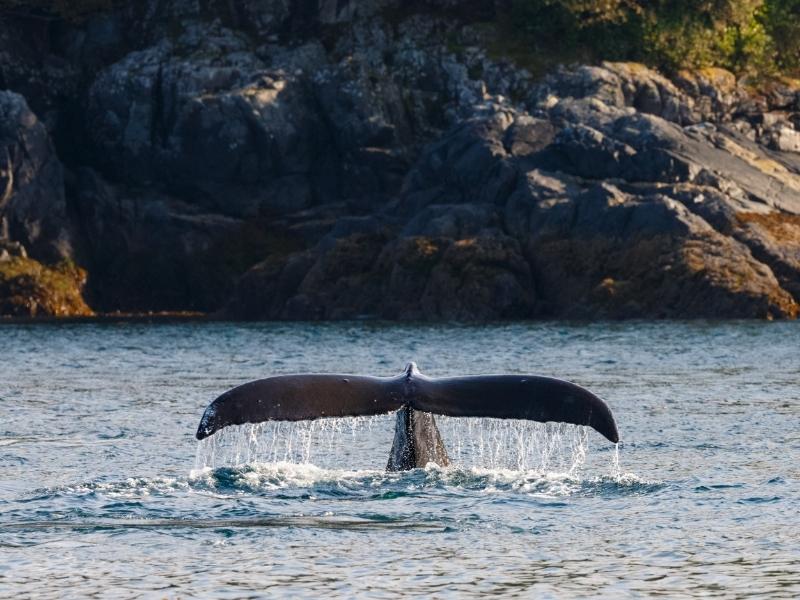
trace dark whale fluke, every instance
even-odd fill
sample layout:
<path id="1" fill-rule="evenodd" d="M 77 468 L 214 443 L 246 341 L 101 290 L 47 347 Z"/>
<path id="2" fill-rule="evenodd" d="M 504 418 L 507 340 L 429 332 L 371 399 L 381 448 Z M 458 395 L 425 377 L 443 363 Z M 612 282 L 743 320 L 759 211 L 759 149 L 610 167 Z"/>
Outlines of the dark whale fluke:
<path id="1" fill-rule="evenodd" d="M 278 420 L 293 421 L 332 417 L 378 415 L 401 409 L 398 414 L 394 441 L 388 466 L 389 470 L 402 470 L 435 462 L 444 466 L 449 461 L 432 414 L 467 417 L 486 417 L 524 419 L 545 422 L 551 421 L 590 426 L 614 443 L 620 440 L 612 413 L 604 401 L 584 388 L 566 381 L 540 376 L 498 375 L 443 378 L 429 378 L 421 374 L 411 362 L 401 376 L 387 378 L 323 374 L 284 375 L 251 382 L 232 389 L 214 400 L 203 415 L 195 437 L 202 439 L 229 425 Z"/>

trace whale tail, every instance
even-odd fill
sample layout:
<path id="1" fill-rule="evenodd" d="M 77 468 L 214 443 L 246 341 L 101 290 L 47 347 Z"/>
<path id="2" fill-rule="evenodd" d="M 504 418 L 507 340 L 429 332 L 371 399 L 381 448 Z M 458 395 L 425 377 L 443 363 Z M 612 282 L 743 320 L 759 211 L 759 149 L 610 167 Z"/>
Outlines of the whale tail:
<path id="1" fill-rule="evenodd" d="M 271 420 L 297 421 L 329 417 L 361 416 L 385 414 L 407 406 L 418 411 L 449 416 L 506 418 L 561 422 L 591 427 L 615 444 L 620 439 L 612 412 L 605 402 L 591 392 L 573 383 L 543 376 L 505 375 L 474 376 L 435 379 L 426 377 L 410 367 L 401 376 L 390 378 L 317 374 L 276 376 L 244 384 L 225 393 L 212 402 L 203 414 L 196 437 L 202 439 L 229 425 L 261 422 Z"/>
<path id="2" fill-rule="evenodd" d="M 377 415 L 399 410 L 392 453 L 389 463 L 389 469 L 411 468 L 407 465 L 424 466 L 426 457 L 433 462 L 447 461 L 447 456 L 431 414 L 464 417 L 487 417 L 531 420 L 541 422 L 561 422 L 591 427 L 614 443 L 620 441 L 617 427 L 610 409 L 604 401 L 589 391 L 573 383 L 543 376 L 499 375 L 441 378 L 429 378 L 421 374 L 412 362 L 400 376 L 389 378 L 324 374 L 283 375 L 246 383 L 225 393 L 212 402 L 204 412 L 196 434 L 197 439 L 202 439 L 229 425 L 277 420 L 294 421 L 333 417 Z"/>
<path id="3" fill-rule="evenodd" d="M 488 417 L 506 419 L 520 419 L 541 422 L 559 422 L 591 427 L 615 444 L 619 441 L 619 433 L 611 410 L 603 400 L 588 390 L 570 382 L 543 376 L 507 375 L 489 375 L 433 379 L 425 378 L 421 381 L 413 406 L 417 410 L 437 414 L 458 417 Z"/>

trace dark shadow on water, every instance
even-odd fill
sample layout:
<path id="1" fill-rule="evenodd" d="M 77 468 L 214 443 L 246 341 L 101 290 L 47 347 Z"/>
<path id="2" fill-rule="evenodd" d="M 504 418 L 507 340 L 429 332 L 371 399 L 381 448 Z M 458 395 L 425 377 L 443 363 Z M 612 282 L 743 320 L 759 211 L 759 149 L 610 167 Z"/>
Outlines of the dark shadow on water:
<path id="1" fill-rule="evenodd" d="M 379 519 L 362 519 L 330 517 L 284 516 L 241 519 L 141 519 L 82 521 L 74 521 L 54 520 L 10 523 L 0 526 L 0 531 L 14 532 L 40 530 L 69 530 L 81 532 L 93 532 L 115 530 L 140 529 L 246 529 L 255 528 L 307 528 L 357 530 L 391 529 L 408 530 L 443 531 L 443 526 L 432 523 L 421 523 L 389 518 L 384 516 Z"/>

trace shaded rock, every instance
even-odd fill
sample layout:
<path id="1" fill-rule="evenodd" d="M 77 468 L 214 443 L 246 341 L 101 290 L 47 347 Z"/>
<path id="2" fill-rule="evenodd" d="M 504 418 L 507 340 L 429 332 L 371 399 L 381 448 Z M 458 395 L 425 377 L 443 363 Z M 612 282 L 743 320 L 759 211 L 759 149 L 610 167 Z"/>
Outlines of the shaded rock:
<path id="1" fill-rule="evenodd" d="M 533 118 L 525 113 L 517 116 L 506 132 L 503 141 L 506 151 L 513 156 L 524 157 L 536 154 L 551 144 L 555 137 L 557 130 L 549 120 Z"/>
<path id="2" fill-rule="evenodd" d="M 12 92 L 0 92 L 0 240 L 11 240 L 21 243 L 33 258 L 45 261 L 56 261 L 71 256 L 72 246 L 64 192 L 63 171 L 45 127 L 29 109 L 23 97 Z"/>
<path id="3" fill-rule="evenodd" d="M 317 246 L 319 250 L 328 250 L 336 245 L 338 240 L 356 235 L 364 235 L 366 236 L 375 235 L 379 236 L 387 230 L 387 223 L 380 219 L 374 216 L 351 216 L 338 219 L 328 233 L 322 238 Z"/>
<path id="4" fill-rule="evenodd" d="M 135 192 L 109 183 L 92 170 L 80 171 L 73 201 L 76 212 L 83 226 L 83 237 L 90 271 L 89 292 L 96 307 L 106 310 L 212 310 L 223 303 L 238 276 L 263 258 L 265 254 L 288 248 L 294 251 L 304 245 L 282 228 L 258 221 L 244 221 L 205 211 L 166 194 L 154 192 Z"/>
<path id="5" fill-rule="evenodd" d="M 220 29 L 215 37 L 204 38 L 202 49 L 179 47 L 194 52 L 185 56 L 167 42 L 130 55 L 100 74 L 91 88 L 87 127 L 98 151 L 98 160 L 112 177 L 128 184 L 166 180 L 170 185 L 195 195 L 194 202 L 233 216 L 249 216 L 300 208 L 311 192 L 301 192 L 308 181 L 297 176 L 308 172 L 315 161 L 321 126 L 310 107 L 307 91 L 294 75 L 270 69 L 249 51 L 246 43 L 230 31 Z"/>
<path id="6" fill-rule="evenodd" d="M 418 236 L 400 238 L 393 241 L 388 234 L 356 234 L 339 240 L 320 255 L 306 252 L 279 259 L 273 258 L 255 267 L 243 277 L 227 310 L 232 315 L 249 318 L 339 319 L 371 317 L 413 319 L 477 320 L 527 317 L 532 315 L 535 307 L 535 295 L 528 265 L 522 257 L 518 243 L 511 238 L 487 232 L 481 236 L 459 240 Z"/>
<path id="7" fill-rule="evenodd" d="M 297 290 L 313 265 L 315 260 L 312 252 L 293 254 L 288 257 L 281 255 L 274 255 L 250 269 L 239 280 L 225 308 L 226 314 L 243 319 L 307 319 L 317 317 L 317 311 L 304 296 L 298 296 Z"/>
<path id="8" fill-rule="evenodd" d="M 53 51 L 52 27 L 50 21 L 34 18 L 13 18 L 6 14 L 0 14 L 0 90 L 13 91 L 23 96 L 32 110 L 51 132 L 56 127 L 66 103 L 78 93 L 80 66 Z"/>
<path id="9" fill-rule="evenodd" d="M 403 237 L 385 247 L 379 262 L 384 279 L 382 289 L 382 316 L 395 319 L 455 320 L 468 321 L 530 317 L 535 314 L 536 298 L 529 267 L 521 254 L 519 244 L 514 240 L 495 231 L 487 230 L 477 236 L 459 239 L 425 237 L 421 236 Z"/>
<path id="10" fill-rule="evenodd" d="M 675 77 L 675 84 L 695 100 L 695 104 L 698 120 L 707 121 L 723 121 L 728 119 L 748 100 L 746 91 L 739 86 L 735 76 L 729 71 L 719 68 L 707 68 L 694 71 L 682 71 Z"/>
<path id="11" fill-rule="evenodd" d="M 796 301 L 800 296 L 800 217 L 771 212 L 754 213 L 740 212 L 731 221 L 731 234 L 749 247 L 754 257 L 771 267 L 782 287 L 792 294 Z"/>
<path id="12" fill-rule="evenodd" d="M 421 300 L 422 314 L 427 318 L 469 321 L 516 318 L 529 318 L 535 315 L 536 298 L 529 266 L 522 256 L 518 243 L 513 239 L 503 236 L 482 235 L 477 237 L 456 240 L 447 247 L 439 262 L 432 270 Z"/>
<path id="13" fill-rule="evenodd" d="M 356 42 L 344 36 L 333 50 L 326 50 L 317 39 L 291 49 L 275 44 L 257 46 L 240 32 L 215 22 L 189 20 L 178 38 L 161 39 L 158 43 L 130 54 L 101 72 L 91 86 L 85 124 L 95 150 L 94 159 L 107 177 L 129 185 L 163 182 L 182 196 L 209 209 L 242 218 L 279 215 L 317 204 L 351 200 L 366 211 L 387 200 L 399 188 L 415 154 L 418 141 L 440 132 L 443 121 L 440 107 L 453 97 L 451 90 L 469 81 L 465 73 L 449 68 L 447 52 L 421 53 L 415 48 L 396 49 L 384 28 L 369 23 L 355 27 Z M 383 59 L 392 52 L 391 68 Z"/>
<path id="14" fill-rule="evenodd" d="M 321 319 L 333 319 L 375 317 L 380 315 L 381 300 L 382 270 L 378 262 L 381 250 L 390 237 L 387 233 L 357 234 L 339 239 L 332 248 L 319 256 L 299 286 L 296 296 L 290 300 L 289 308 L 291 312 L 300 311 L 308 318 Z"/>
<path id="15" fill-rule="evenodd" d="M 497 217 L 497 211 L 492 205 L 480 204 L 458 204 L 454 205 L 431 205 L 424 209 L 409 221 L 402 231 L 404 236 L 441 237 L 455 239 L 465 239 L 476 235 L 482 230 L 496 225 Z"/>
<path id="16" fill-rule="evenodd" d="M 513 163 L 505 160 L 508 156 L 503 141 L 505 133 L 513 122 L 514 114 L 501 109 L 486 116 L 473 118 L 457 126 L 437 142 L 431 145 L 425 150 L 409 173 L 404 184 L 402 202 L 398 208 L 405 214 L 414 214 L 429 204 L 451 204 L 467 202 L 501 203 L 512 190 L 518 174 Z"/>
<path id="17" fill-rule="evenodd" d="M 636 63 L 620 63 L 606 62 L 596 67 L 582 66 L 573 70 L 563 69 L 545 78 L 544 82 L 536 88 L 534 102 L 546 108 L 558 99 L 569 98 L 578 100 L 590 98 L 607 106 L 621 109 L 629 107 L 641 113 L 657 115 L 667 120 L 683 124 L 698 122 L 702 118 L 695 109 L 695 102 L 690 96 L 684 93 L 669 80 L 656 72 Z"/>

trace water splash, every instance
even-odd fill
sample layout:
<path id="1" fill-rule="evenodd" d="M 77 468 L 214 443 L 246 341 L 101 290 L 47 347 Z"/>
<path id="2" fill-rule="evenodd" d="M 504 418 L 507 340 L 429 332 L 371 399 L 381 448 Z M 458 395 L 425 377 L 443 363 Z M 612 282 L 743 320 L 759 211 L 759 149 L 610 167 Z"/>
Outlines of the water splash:
<path id="1" fill-rule="evenodd" d="M 541 473 L 556 472 L 577 475 L 586 462 L 589 446 L 589 432 L 587 428 L 561 423 L 540 423 L 522 420 L 508 419 L 439 417 L 437 422 L 453 464 L 474 469 L 532 471 Z"/>
<path id="2" fill-rule="evenodd" d="M 620 480 L 622 476 L 620 461 L 620 444 L 615 442 L 614 450 L 612 455 L 611 468 L 611 477 L 616 480 Z"/>
<path id="3" fill-rule="evenodd" d="M 393 435 L 394 415 L 373 417 L 334 418 L 297 422 L 269 422 L 229 427 L 198 443 L 194 471 L 255 464 L 311 464 L 321 468 L 384 469 Z M 493 471 L 508 470 L 517 472 L 560 473 L 577 478 L 588 461 L 590 432 L 588 428 L 560 423 L 542 423 L 509 419 L 437 417 L 437 423 L 453 467 Z M 611 469 L 614 474 L 619 472 L 619 456 L 616 448 Z"/>
<path id="4" fill-rule="evenodd" d="M 294 422 L 269 421 L 262 423 L 228 427 L 199 442 L 196 451 L 194 470 L 198 471 L 207 468 L 232 467 L 257 463 L 285 463 L 339 466 L 353 457 L 368 457 L 368 467 L 385 463 L 388 452 L 388 444 L 385 450 L 373 447 L 375 436 L 369 435 L 375 427 L 387 430 L 383 438 L 391 442 L 390 434 L 394 416 L 381 415 L 368 417 L 334 418 Z M 379 455 L 380 461 L 375 462 L 375 455 Z"/>
<path id="5" fill-rule="evenodd" d="M 637 486 L 641 485 L 650 486 L 660 486 L 662 482 L 644 479 L 631 472 L 623 472 L 621 464 L 620 457 L 621 443 L 616 443 L 613 450 L 609 467 L 609 473 L 607 478 L 615 484 L 622 486 Z"/>

